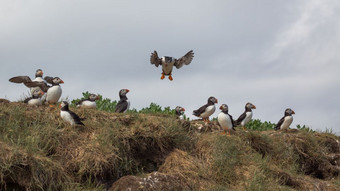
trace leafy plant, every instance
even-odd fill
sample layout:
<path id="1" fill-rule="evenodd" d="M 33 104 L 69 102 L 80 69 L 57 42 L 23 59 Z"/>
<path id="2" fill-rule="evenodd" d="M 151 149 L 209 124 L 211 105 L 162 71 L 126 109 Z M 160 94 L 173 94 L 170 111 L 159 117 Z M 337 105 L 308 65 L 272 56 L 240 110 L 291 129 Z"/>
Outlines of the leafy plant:
<path id="1" fill-rule="evenodd" d="M 247 123 L 245 127 L 248 129 L 259 131 L 273 130 L 272 129 L 274 128 L 275 124 L 270 122 L 264 121 L 266 122 L 261 122 L 261 120 L 257 119 L 253 120 L 252 120 L 248 123 Z"/>
<path id="2" fill-rule="evenodd" d="M 305 125 L 301 126 L 299 123 L 296 127 L 299 131 L 300 130 L 308 132 L 314 132 L 312 133 L 316 132 L 310 128 L 309 127 Z"/>

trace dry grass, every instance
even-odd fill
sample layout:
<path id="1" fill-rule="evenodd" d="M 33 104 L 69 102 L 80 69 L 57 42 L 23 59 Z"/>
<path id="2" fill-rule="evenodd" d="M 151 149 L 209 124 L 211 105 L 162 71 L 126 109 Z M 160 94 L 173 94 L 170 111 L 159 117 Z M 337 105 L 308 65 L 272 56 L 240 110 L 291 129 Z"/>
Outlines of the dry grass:
<path id="1" fill-rule="evenodd" d="M 79 116 L 87 118 L 85 127 L 72 127 L 62 121 L 59 116 L 59 108 L 31 107 L 21 103 L 10 103 L 2 102 L 0 106 L 0 183 L 1 189 L 28 190 L 104 190 L 110 188 L 114 181 L 116 186 L 110 189 L 120 190 L 134 185 L 133 190 L 282 190 L 335 190 L 339 187 L 340 157 L 340 138 L 330 133 L 325 133 L 298 131 L 278 132 L 270 130 L 261 132 L 257 131 L 239 129 L 231 136 L 222 135 L 218 130 L 218 126 L 214 123 L 207 125 L 200 121 L 180 122 L 173 115 L 143 114 L 131 113 L 121 114 L 92 110 L 87 110 L 72 108 Z"/>

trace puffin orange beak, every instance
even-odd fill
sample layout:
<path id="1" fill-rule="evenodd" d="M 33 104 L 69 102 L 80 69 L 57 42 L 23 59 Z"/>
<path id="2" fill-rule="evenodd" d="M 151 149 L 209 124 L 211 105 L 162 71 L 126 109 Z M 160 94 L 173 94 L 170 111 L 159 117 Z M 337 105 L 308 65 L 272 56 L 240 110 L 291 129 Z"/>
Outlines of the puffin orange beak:
<path id="1" fill-rule="evenodd" d="M 217 98 L 215 103 L 218 103 L 218 99 Z"/>
<path id="2" fill-rule="evenodd" d="M 184 108 L 181 109 L 184 113 L 185 109 Z"/>
<path id="3" fill-rule="evenodd" d="M 62 84 L 65 82 L 62 80 L 59 82 Z"/>
<path id="4" fill-rule="evenodd" d="M 126 92 L 129 92 L 131 90 L 127 89 L 126 88 Z"/>
<path id="5" fill-rule="evenodd" d="M 292 114 L 296 114 L 295 113 L 292 109 Z"/>
<path id="6" fill-rule="evenodd" d="M 61 104 L 60 103 L 59 107 L 62 108 Z"/>
<path id="7" fill-rule="evenodd" d="M 223 109 L 222 105 L 218 108 L 221 110 Z"/>
<path id="8" fill-rule="evenodd" d="M 39 94 L 44 95 L 44 92 L 42 91 L 39 92 L 41 93 Z"/>
<path id="9" fill-rule="evenodd" d="M 41 71 L 37 72 L 41 75 L 43 75 L 43 71 Z"/>
<path id="10" fill-rule="evenodd" d="M 256 109 L 256 107 L 257 106 L 253 105 L 252 109 Z"/>

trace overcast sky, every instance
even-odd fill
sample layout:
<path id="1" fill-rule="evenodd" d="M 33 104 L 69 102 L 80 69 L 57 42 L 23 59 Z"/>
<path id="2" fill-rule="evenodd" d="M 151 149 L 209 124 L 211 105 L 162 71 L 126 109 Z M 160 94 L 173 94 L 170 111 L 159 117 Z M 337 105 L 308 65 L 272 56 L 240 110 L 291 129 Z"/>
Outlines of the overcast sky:
<path id="1" fill-rule="evenodd" d="M 174 0 L 170 1 L 154 0 L 60 0 L 56 1 L 34 0 L 23 1 L 15 0 L 0 0 L 0 98 L 6 98 L 15 102 L 29 92 L 24 85 L 10 83 L 7 79 L 19 75 L 28 75 L 33 78 L 36 69 L 41 68 L 46 76 L 57 76 L 64 80 L 62 98 L 74 99 L 82 97 L 82 92 L 89 91 L 114 100 L 118 99 L 118 91 L 123 88 L 131 89 L 128 95 L 132 108 L 140 109 L 154 102 L 164 107 L 169 106 L 173 108 L 179 105 L 185 108 L 188 117 L 195 119 L 191 111 L 205 104 L 209 96 L 215 96 L 219 101 L 214 117 L 219 113 L 218 107 L 223 103 L 229 105 L 229 112 L 235 119 L 242 113 L 246 102 L 252 102 L 257 108 L 254 112 L 253 118 L 276 123 L 283 115 L 285 109 L 289 107 L 296 112 L 292 126 L 303 124 L 319 130 L 331 129 L 335 132 L 340 132 L 340 51 L 340 0 L 298 0 L 294 1 L 280 0 L 275 1 L 269 0 Z M 160 56 L 180 57 L 192 49 L 196 55 L 191 64 L 178 70 L 174 69 L 172 83 L 168 79 L 160 80 L 162 70 L 150 64 L 150 54 L 156 49 Z"/>

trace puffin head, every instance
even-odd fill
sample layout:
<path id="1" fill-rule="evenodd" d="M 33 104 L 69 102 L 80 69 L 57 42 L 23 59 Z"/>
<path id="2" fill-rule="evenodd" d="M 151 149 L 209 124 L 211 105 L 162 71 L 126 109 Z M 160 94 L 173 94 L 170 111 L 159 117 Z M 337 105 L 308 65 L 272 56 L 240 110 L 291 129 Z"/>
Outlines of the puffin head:
<path id="1" fill-rule="evenodd" d="M 212 96 L 208 98 L 208 103 L 212 103 L 213 104 L 218 103 L 218 100 L 214 97 Z"/>
<path id="2" fill-rule="evenodd" d="M 175 109 L 177 115 L 180 115 L 184 114 L 185 110 L 183 107 L 179 106 L 178 105 Z"/>
<path id="3" fill-rule="evenodd" d="M 126 89 L 121 89 L 119 92 L 120 97 L 121 96 L 125 96 L 130 90 Z"/>
<path id="4" fill-rule="evenodd" d="M 54 85 L 55 84 L 58 85 L 58 84 L 62 84 L 65 82 L 63 80 L 58 77 L 54 77 L 52 81 Z"/>
<path id="5" fill-rule="evenodd" d="M 245 105 L 246 110 L 247 109 L 256 109 L 256 106 L 249 102 Z"/>
<path id="6" fill-rule="evenodd" d="M 296 114 L 295 113 L 292 109 L 288 108 L 285 110 L 285 116 L 291 116 L 292 114 Z"/>
<path id="7" fill-rule="evenodd" d="M 99 96 L 94 94 L 90 94 L 89 96 L 89 100 L 92 101 L 98 100 L 101 98 Z"/>
<path id="8" fill-rule="evenodd" d="M 219 109 L 223 111 L 224 112 L 228 112 L 228 105 L 224 104 L 222 104 Z"/>
<path id="9" fill-rule="evenodd" d="M 62 101 L 60 105 L 61 108 L 65 107 L 69 107 L 67 106 L 69 105 L 67 101 Z"/>
<path id="10" fill-rule="evenodd" d="M 35 77 L 42 77 L 43 75 L 43 71 L 41 69 L 37 69 L 35 75 Z"/>
<path id="11" fill-rule="evenodd" d="M 44 92 L 41 90 L 36 89 L 36 90 L 33 91 L 32 97 L 34 98 L 38 98 L 42 96 L 43 94 L 44 96 Z"/>

